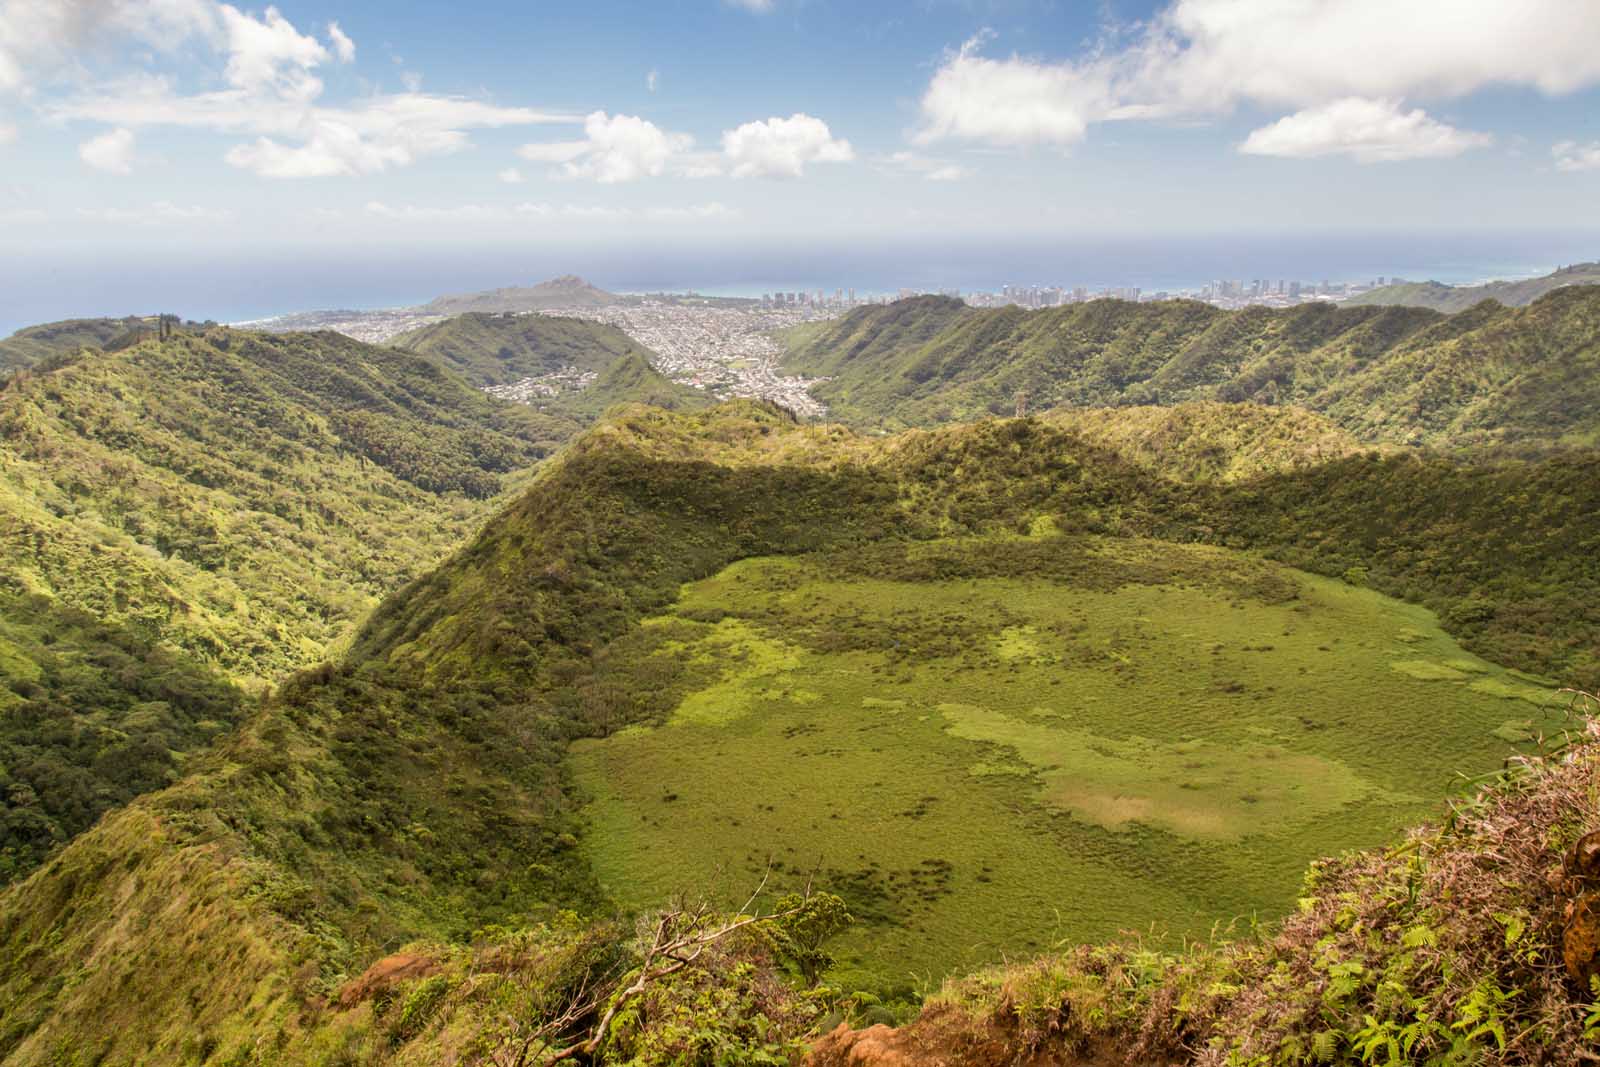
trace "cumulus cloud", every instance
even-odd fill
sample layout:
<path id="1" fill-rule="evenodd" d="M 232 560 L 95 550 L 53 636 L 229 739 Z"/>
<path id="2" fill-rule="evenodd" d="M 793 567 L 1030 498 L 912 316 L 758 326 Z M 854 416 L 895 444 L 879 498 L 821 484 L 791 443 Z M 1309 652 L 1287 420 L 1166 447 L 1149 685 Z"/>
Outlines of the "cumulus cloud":
<path id="1" fill-rule="evenodd" d="M 646 73 L 646 89 L 651 93 L 657 92 L 659 81 L 659 71 L 652 69 Z"/>
<path id="2" fill-rule="evenodd" d="M 354 61 L 356 54 L 356 47 L 353 41 L 340 27 L 337 22 L 330 22 L 328 26 L 328 35 L 339 61 L 343 63 L 349 63 Z"/>
<path id="3" fill-rule="evenodd" d="M 79 145 L 79 155 L 84 163 L 96 169 L 115 174 L 129 174 L 132 168 L 136 138 L 132 132 L 125 128 L 116 128 Z"/>
<path id="4" fill-rule="evenodd" d="M 515 167 L 509 167 L 499 171 L 497 175 L 500 181 L 506 184 L 521 184 L 526 180 L 521 170 Z"/>
<path id="5" fill-rule="evenodd" d="M 638 116 L 612 115 L 597 110 L 586 117 L 584 125 L 585 139 L 581 141 L 531 144 L 522 147 L 518 154 L 531 161 L 561 164 L 560 175 L 571 178 L 590 178 L 605 185 L 664 175 L 672 164 L 692 148 L 693 140 L 689 135 L 669 132 Z"/>
<path id="6" fill-rule="evenodd" d="M 1006 146 L 1075 144 L 1094 123 L 1143 119 L 1189 119 L 1227 113 L 1242 104 L 1295 109 L 1288 132 L 1317 124 L 1319 110 L 1351 99 L 1390 102 L 1405 122 L 1412 119 L 1400 101 L 1453 99 L 1489 87 L 1520 87 L 1557 95 L 1600 83 L 1600 19 L 1592 5 L 1564 0 L 1405 0 L 1176 0 L 1132 33 L 1108 38 L 1078 60 L 1054 61 L 1018 55 L 996 58 L 983 54 L 990 37 L 982 34 L 945 56 L 923 94 L 915 140 L 924 144 L 955 137 Z M 1451 137 L 1424 115 L 1411 129 L 1413 141 L 1434 154 L 1452 154 L 1466 133 Z M 1371 157 L 1416 158 L 1413 152 Z"/>
<path id="7" fill-rule="evenodd" d="M 17 139 L 18 133 L 16 126 L 8 122 L 0 121 L 0 146 L 4 146 L 13 142 Z"/>
<path id="8" fill-rule="evenodd" d="M 723 154 L 735 178 L 760 177 L 800 177 L 809 163 L 848 162 L 855 157 L 849 141 L 833 138 L 827 125 L 821 120 L 802 113 L 787 117 L 747 123 L 724 133 L 722 138 Z"/>
<path id="9" fill-rule="evenodd" d="M 1569 140 L 1559 142 L 1552 147 L 1552 153 L 1557 171 L 1572 172 L 1600 169 L 1600 141 L 1584 145 Z"/>
<path id="10" fill-rule="evenodd" d="M 1037 144 L 1064 146 L 1082 140 L 1091 122 L 1106 119 L 1113 109 L 1110 78 L 1099 65 L 1051 64 L 1014 56 L 996 61 L 979 53 L 988 35 L 980 35 L 963 44 L 935 73 L 921 101 L 923 125 L 914 139 L 923 145 L 947 138 L 973 139 L 1006 146 Z"/>
<path id="11" fill-rule="evenodd" d="M 131 42 L 145 48 L 168 50 L 198 35 L 220 46 L 223 36 L 220 18 L 221 3 L 211 0 L 0 0 L 0 92 L 26 92 L 41 78 L 47 78 L 68 65 L 76 53 L 90 46 Z"/>
<path id="12" fill-rule="evenodd" d="M 1298 112 L 1252 132 L 1239 149 L 1246 154 L 1299 158 L 1347 155 L 1363 163 L 1457 156 L 1470 149 L 1487 146 L 1492 140 L 1488 134 L 1461 130 L 1433 119 L 1422 109 L 1405 110 L 1394 100 L 1372 100 L 1350 97 Z"/>
<path id="13" fill-rule="evenodd" d="M 775 0 L 723 0 L 727 5 L 750 12 L 760 14 L 769 13 L 775 9 Z"/>
<path id="14" fill-rule="evenodd" d="M 257 135 L 256 140 L 231 147 L 223 157 L 231 164 L 269 178 L 303 178 L 363 175 L 412 164 L 421 158 L 459 151 L 469 143 L 468 130 L 567 121 L 566 117 L 515 107 L 502 107 L 471 99 L 410 93 L 373 96 L 347 107 L 288 103 L 276 97 L 230 90 L 180 96 L 166 79 L 145 77 L 120 83 L 56 104 L 50 111 L 58 119 L 95 121 L 123 127 L 167 126 Z"/>
<path id="15" fill-rule="evenodd" d="M 341 107 L 324 102 L 319 68 L 335 60 L 353 61 L 356 45 L 335 22 L 326 27 L 331 47 L 297 28 L 272 6 L 258 16 L 217 0 L 96 0 L 92 3 L 43 3 L 39 0 L 0 0 L 0 87 L 21 68 L 12 60 L 20 43 L 37 45 L 42 52 L 82 46 L 103 35 L 172 49 L 186 40 L 198 41 L 216 57 L 214 88 L 182 94 L 171 79 L 146 74 L 95 85 L 44 107 L 44 114 L 59 121 L 95 121 L 130 133 L 145 127 L 170 126 L 252 137 L 225 150 L 226 162 L 267 178 L 307 178 L 370 174 L 467 147 L 471 130 L 554 122 L 575 122 L 575 117 L 457 97 L 410 92 L 367 96 Z M 62 13 L 96 7 L 96 19 L 74 19 Z"/>

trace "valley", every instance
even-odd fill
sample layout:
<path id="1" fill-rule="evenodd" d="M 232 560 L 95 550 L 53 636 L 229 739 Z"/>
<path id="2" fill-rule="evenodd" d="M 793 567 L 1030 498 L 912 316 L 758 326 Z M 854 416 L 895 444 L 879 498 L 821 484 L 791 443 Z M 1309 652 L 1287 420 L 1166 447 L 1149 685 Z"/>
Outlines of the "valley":
<path id="1" fill-rule="evenodd" d="M 1427 612 L 1371 592 L 1218 549 L 1136 540 L 1062 537 L 1046 532 L 1036 537 L 941 541 L 848 553 L 745 560 L 687 588 L 671 609 L 607 651 L 677 701 L 660 726 L 629 726 L 574 746 L 573 765 L 590 824 L 585 840 L 602 888 L 631 907 L 708 892 L 733 907 L 773 866 L 768 889 L 775 897 L 812 881 L 842 895 L 859 921 L 838 945 L 840 984 L 891 996 L 910 974 L 937 977 L 1066 943 L 1096 942 L 1133 929 L 1168 938 L 1206 938 L 1216 922 L 1273 920 L 1290 911 L 1308 861 L 1378 842 L 1434 811 L 1459 782 L 1493 770 L 1515 745 L 1564 727 L 1563 703 L 1550 688 L 1464 653 Z"/>
<path id="2" fill-rule="evenodd" d="M 1345 948 L 1316 879 L 1341 862 L 1375 886 L 1435 854 L 1385 851 L 1406 829 L 1458 805 L 1443 835 L 1471 829 L 1473 805 L 1512 803 L 1511 766 L 1588 728 L 1561 684 L 1600 685 L 1600 484 L 1582 401 L 1592 293 L 1572 288 L 1515 313 L 1200 311 L 1104 303 L 1017 319 L 923 298 L 785 329 L 791 357 L 825 372 L 850 426 L 802 418 L 768 400 L 714 398 L 661 372 L 676 334 L 590 316 L 472 312 L 426 324 L 378 347 L 327 332 L 272 334 L 190 323 L 111 334 L 117 319 L 40 330 L 0 394 L 10 547 L 0 608 L 0 753 L 7 837 L 0 928 L 20 952 L 0 963 L 0 1062 L 260 1062 L 353 1063 L 514 1062 L 525 1027 L 639 963 L 639 916 L 777 911 L 649 994 L 649 1013 L 619 1016 L 609 1047 L 655 1062 L 686 1040 L 671 1019 L 705 1019 L 718 1040 L 791 1060 L 837 1021 L 963 1020 L 1028 982 L 1081 1001 L 1100 967 L 1139 968 L 1138 996 L 1167 997 L 1197 973 L 1216 1019 L 1241 1009 L 1229 971 L 1305 964 L 1269 939 L 1311 922 Z M 962 421 L 959 404 L 1025 371 L 1063 401 L 1036 415 Z M 1577 824 L 1560 798 L 1527 825 L 1563 849 Z M 1292 394 L 1229 400 L 1256 359 Z M 1112 387 L 1135 367 L 1151 382 L 1213 382 L 1168 396 Z M 134 1002 L 120 994 L 153 964 L 182 977 Z M 929 404 L 892 398 L 939 351 Z M 798 899 L 828 910 L 815 936 L 785 925 Z M 1549 914 L 1558 896 L 1497 903 L 1498 914 Z M 1366 993 L 1333 1011 L 1343 1034 L 1371 1007 Z M 1397 384 L 1419 365 L 1444 375 L 1418 395 Z M 1293 403 L 1310 384 L 1365 404 Z M 1375 431 L 1402 416 L 1431 438 Z M 1311 1040 L 1299 1021 L 1266 1032 Z"/>

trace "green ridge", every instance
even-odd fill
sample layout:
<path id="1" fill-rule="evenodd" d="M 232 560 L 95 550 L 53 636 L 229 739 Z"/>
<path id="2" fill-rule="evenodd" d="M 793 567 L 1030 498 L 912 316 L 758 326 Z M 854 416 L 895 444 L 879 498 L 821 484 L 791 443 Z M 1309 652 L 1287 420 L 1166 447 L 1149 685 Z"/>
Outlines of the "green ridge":
<path id="1" fill-rule="evenodd" d="M 1600 436 L 1600 286 L 1574 285 L 1550 292 L 1525 308 L 1481 304 L 1449 318 L 1422 308 L 1311 304 L 1285 310 L 1253 308 L 1229 312 L 1187 300 L 1132 304 L 1105 300 L 1035 312 L 967 309 L 947 298 L 926 297 L 857 310 L 832 323 L 805 327 L 787 335 L 787 370 L 828 379 L 813 390 L 839 418 L 866 427 L 916 426 L 1012 412 L 1020 393 L 1034 412 L 1055 407 L 1115 407 L 1211 400 L 1299 406 L 1326 416 L 1362 441 L 1448 446 L 1596 444 Z"/>

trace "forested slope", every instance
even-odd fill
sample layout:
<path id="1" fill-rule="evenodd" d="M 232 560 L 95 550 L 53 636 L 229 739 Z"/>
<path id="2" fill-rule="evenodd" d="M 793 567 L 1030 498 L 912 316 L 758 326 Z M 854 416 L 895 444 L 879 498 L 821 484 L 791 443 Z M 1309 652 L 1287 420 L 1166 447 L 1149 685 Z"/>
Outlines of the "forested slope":
<path id="1" fill-rule="evenodd" d="M 185 754 L 229 728 L 261 687 L 332 654 L 381 596 L 438 560 L 473 530 L 500 489 L 562 439 L 570 426 L 494 400 L 426 359 L 329 334 L 267 336 L 214 329 L 146 339 L 124 350 L 56 356 L 45 371 L 21 371 L 0 392 L 0 879 L 25 869 L 108 808 L 179 774 Z"/>
<path id="2" fill-rule="evenodd" d="M 478 386 L 501 385 L 569 368 L 597 373 L 625 355 L 636 353 L 649 360 L 649 350 L 615 327 L 581 319 L 534 314 L 470 312 L 399 335 L 390 344 L 434 358 Z"/>
<path id="3" fill-rule="evenodd" d="M 858 310 L 823 327 L 809 327 L 790 334 L 785 365 L 791 372 L 831 378 L 814 389 L 834 414 L 856 424 L 876 426 L 930 425 L 1013 410 L 1020 393 L 1030 409 L 1163 404 L 1208 400 L 1300 406 L 1322 414 L 1364 441 L 1445 446 L 1593 446 L 1600 436 L 1600 286 L 1560 288 L 1522 309 L 1486 303 L 1448 317 L 1421 308 L 1309 305 L 1283 310 L 1260 308 L 1225 311 L 1191 301 L 1132 303 L 1104 300 L 1035 312 L 967 309 L 946 298 L 926 297 Z"/>

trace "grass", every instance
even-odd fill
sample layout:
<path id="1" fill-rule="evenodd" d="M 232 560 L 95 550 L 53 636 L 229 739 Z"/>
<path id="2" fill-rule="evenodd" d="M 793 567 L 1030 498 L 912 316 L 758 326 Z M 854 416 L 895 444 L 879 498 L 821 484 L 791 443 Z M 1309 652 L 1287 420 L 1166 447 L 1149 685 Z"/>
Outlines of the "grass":
<path id="1" fill-rule="evenodd" d="M 1426 611 L 1366 590 L 1215 549 L 1147 541 L 1034 537 L 1035 553 L 996 552 L 1000 539 L 953 540 L 862 555 L 747 559 L 685 589 L 671 612 L 647 625 L 665 635 L 637 667 L 675 688 L 676 708 L 659 727 L 637 726 L 575 746 L 570 766 L 589 801 L 587 849 L 603 887 L 622 903 L 644 908 L 683 890 L 740 898 L 772 864 L 776 892 L 811 878 L 846 897 L 861 921 L 843 941 L 836 981 L 889 991 L 1065 941 L 1099 940 L 1133 928 L 1203 936 L 1219 917 L 1284 914 L 1309 859 L 1375 843 L 1434 811 L 1457 773 L 1480 774 L 1555 713 L 1527 702 L 1510 722 L 1502 688 L 1544 694 L 1460 649 Z"/>

